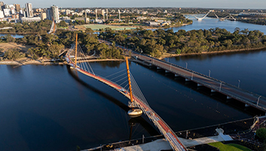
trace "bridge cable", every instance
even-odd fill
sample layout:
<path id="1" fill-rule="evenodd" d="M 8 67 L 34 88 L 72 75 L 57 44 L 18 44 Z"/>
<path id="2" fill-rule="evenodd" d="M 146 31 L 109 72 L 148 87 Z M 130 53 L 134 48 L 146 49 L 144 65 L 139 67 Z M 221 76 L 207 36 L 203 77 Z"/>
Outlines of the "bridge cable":
<path id="1" fill-rule="evenodd" d="M 80 46 L 81 45 L 78 45 L 78 49 L 80 52 L 82 60 L 84 60 L 84 62 L 81 61 L 81 63 L 83 63 L 85 67 L 86 70 L 87 68 L 87 71 L 95 75 L 95 74 L 90 64 L 91 63 L 86 62 L 86 58 L 87 59 L 84 52 Z"/>
<path id="2" fill-rule="evenodd" d="M 111 81 L 118 78 L 122 76 L 124 76 L 128 73 L 124 73 L 120 75 L 110 79 Z"/>
<path id="3" fill-rule="evenodd" d="M 134 77 L 130 72 L 131 78 L 131 80 L 133 88 L 132 90 L 135 95 L 144 103 L 148 106 L 149 106 L 148 102 L 144 96 L 142 92 L 134 78 Z"/>
<path id="4" fill-rule="evenodd" d="M 104 77 L 106 78 L 110 77 L 119 73 L 124 72 L 127 70 L 125 69 L 120 71 L 119 71 L 110 75 Z"/>

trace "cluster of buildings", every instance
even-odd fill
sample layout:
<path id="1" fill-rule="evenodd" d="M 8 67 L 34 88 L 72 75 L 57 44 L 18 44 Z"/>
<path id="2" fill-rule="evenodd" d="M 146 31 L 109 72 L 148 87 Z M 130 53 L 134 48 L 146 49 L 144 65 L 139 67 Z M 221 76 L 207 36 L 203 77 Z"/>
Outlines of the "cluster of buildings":
<path id="1" fill-rule="evenodd" d="M 0 5 L 0 21 L 15 22 L 27 22 L 40 21 L 46 19 L 55 20 L 58 24 L 59 20 L 59 10 L 57 6 L 51 6 L 50 8 L 42 9 L 33 9 L 33 7 L 31 3 L 27 3 L 26 2 L 25 7 L 21 7 L 20 4 L 10 4 L 12 5 L 5 4 L 1 0 Z"/>
<path id="2" fill-rule="evenodd" d="M 84 20 L 86 24 L 91 22 L 98 23 L 103 23 L 106 21 L 111 21 L 118 22 L 122 21 L 121 18 L 121 13 L 126 14 L 138 14 L 143 17 L 138 18 L 138 17 L 134 18 L 137 20 L 153 20 L 155 21 L 148 22 L 147 25 L 154 26 L 159 26 L 171 24 L 172 23 L 156 19 L 153 19 L 149 17 L 145 17 L 142 15 L 149 16 L 155 15 L 158 13 L 167 13 L 167 10 L 162 11 L 158 10 L 151 13 L 149 10 L 133 8 L 131 9 L 121 9 L 117 8 L 111 9 L 103 9 L 105 8 L 97 9 L 99 8 L 91 9 L 60 9 L 56 6 L 52 6 L 49 8 L 33 8 L 32 3 L 26 3 L 24 8 L 19 5 L 21 4 L 4 4 L 4 2 L 0 2 L 0 21 L 15 22 L 31 22 L 36 21 L 36 22 L 47 19 L 50 20 L 54 20 L 58 24 L 62 19 L 66 22 L 71 22 L 70 16 L 76 16 L 74 20 Z M 88 16 L 93 16 L 91 20 Z M 60 14 L 64 17 L 59 18 Z M 76 17 L 81 16 L 83 17 Z M 85 13 L 85 18 L 84 16 Z"/>

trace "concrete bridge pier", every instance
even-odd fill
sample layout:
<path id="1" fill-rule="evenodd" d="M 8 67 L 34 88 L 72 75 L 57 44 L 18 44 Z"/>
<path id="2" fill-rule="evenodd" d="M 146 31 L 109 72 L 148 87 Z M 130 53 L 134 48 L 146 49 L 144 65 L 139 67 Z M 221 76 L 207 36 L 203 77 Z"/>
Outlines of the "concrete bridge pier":
<path id="1" fill-rule="evenodd" d="M 201 88 L 202 88 L 203 85 L 198 83 L 197 84 L 197 90 Z"/>
<path id="2" fill-rule="evenodd" d="M 203 85 L 201 84 L 197 84 L 198 87 L 201 87 Z"/>

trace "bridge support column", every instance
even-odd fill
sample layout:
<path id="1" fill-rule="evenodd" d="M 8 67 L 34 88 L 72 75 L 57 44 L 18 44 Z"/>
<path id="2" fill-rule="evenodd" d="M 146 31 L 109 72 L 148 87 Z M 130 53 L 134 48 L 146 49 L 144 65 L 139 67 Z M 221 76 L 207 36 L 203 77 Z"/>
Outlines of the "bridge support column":
<path id="1" fill-rule="evenodd" d="M 217 91 L 212 89 L 211 90 L 212 93 Z"/>
<path id="2" fill-rule="evenodd" d="M 229 96 L 227 96 L 227 99 L 233 99 Z"/>
<path id="3" fill-rule="evenodd" d="M 249 105 L 247 104 L 245 104 L 245 107 L 249 107 Z"/>
<path id="4" fill-rule="evenodd" d="M 201 87 L 203 85 L 201 84 L 197 84 L 198 87 Z"/>

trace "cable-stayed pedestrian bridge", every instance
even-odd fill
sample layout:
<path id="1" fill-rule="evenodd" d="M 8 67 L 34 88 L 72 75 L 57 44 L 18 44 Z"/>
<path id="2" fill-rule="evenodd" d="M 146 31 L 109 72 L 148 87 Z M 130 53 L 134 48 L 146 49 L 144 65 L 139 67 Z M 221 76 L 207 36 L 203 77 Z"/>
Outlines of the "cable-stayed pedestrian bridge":
<path id="1" fill-rule="evenodd" d="M 121 71 L 108 76 L 109 77 L 103 77 L 99 75 L 95 74 L 95 73 L 90 65 L 86 60 L 86 56 L 80 46 L 79 46 L 76 41 L 76 45 L 72 45 L 71 49 L 69 49 L 66 55 L 66 60 L 71 67 L 72 68 L 85 75 L 95 79 L 111 87 L 119 92 L 130 100 L 129 107 L 141 109 L 141 110 L 154 124 L 164 136 L 168 141 L 173 149 L 173 150 L 178 151 L 186 151 L 186 148 L 179 139 L 171 128 L 167 124 L 149 105 L 133 77 L 128 68 L 126 73 L 126 71 Z M 128 77 L 124 75 L 128 73 Z M 128 66 L 128 62 L 126 59 L 127 63 L 127 68 Z M 132 84 L 132 90 L 131 87 L 131 82 Z"/>

